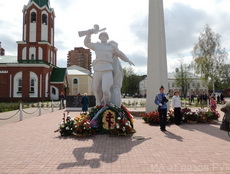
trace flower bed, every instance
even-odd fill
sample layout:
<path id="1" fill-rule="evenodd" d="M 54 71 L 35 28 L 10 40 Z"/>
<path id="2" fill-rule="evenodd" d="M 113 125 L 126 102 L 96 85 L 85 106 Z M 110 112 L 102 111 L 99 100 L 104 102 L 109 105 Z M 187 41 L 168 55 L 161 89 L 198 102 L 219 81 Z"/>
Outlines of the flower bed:
<path id="1" fill-rule="evenodd" d="M 125 107 L 117 108 L 116 106 L 112 105 L 108 105 L 104 106 L 97 106 L 91 109 L 89 113 L 90 114 L 82 114 L 72 119 L 69 115 L 65 116 L 64 112 L 63 122 L 59 125 L 59 129 L 56 131 L 59 131 L 62 137 L 63 136 L 74 135 L 78 137 L 82 137 L 91 135 L 95 134 L 106 133 L 116 135 L 131 135 L 136 132 L 134 128 L 133 127 L 133 117 Z"/>
<path id="2" fill-rule="evenodd" d="M 204 109 L 200 109 L 196 111 L 191 111 L 191 109 L 189 108 L 183 108 L 182 110 L 181 108 L 182 121 L 185 123 L 212 123 L 220 117 L 220 115 L 216 110 Z M 160 117 L 159 119 L 159 114 L 157 111 L 153 111 L 149 113 L 144 113 L 140 115 L 145 122 L 145 123 L 152 124 L 159 124 Z M 170 110 L 167 115 L 167 123 L 174 123 L 174 114 L 173 110 Z"/>

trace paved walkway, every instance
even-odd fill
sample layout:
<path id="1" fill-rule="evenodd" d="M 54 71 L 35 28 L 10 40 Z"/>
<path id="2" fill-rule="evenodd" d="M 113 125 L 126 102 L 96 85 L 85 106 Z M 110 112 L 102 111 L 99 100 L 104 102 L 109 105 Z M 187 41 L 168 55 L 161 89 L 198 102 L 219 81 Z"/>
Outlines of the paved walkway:
<path id="1" fill-rule="evenodd" d="M 230 138 L 225 131 L 219 130 L 219 123 L 213 124 L 183 124 L 182 126 L 170 125 L 165 133 L 161 132 L 158 126 L 150 126 L 144 123 L 141 118 L 135 117 L 135 128 L 137 132 L 133 137 L 112 137 L 108 135 L 97 135 L 86 138 L 64 137 L 60 137 L 58 132 L 54 133 L 62 119 L 64 110 L 56 110 L 55 112 L 51 112 L 18 122 L 5 124 L 0 126 L 0 174 L 11 174 L 15 173 L 30 174 L 46 174 L 44 173 L 75 174 L 81 173 L 90 174 L 118 174 L 122 173 L 127 174 L 150 174 L 154 173 L 167 174 L 177 173 L 224 174 L 230 174 Z M 79 116 L 79 112 L 70 112 L 71 117 Z M 135 140 L 135 136 L 143 136 L 145 140 Z"/>

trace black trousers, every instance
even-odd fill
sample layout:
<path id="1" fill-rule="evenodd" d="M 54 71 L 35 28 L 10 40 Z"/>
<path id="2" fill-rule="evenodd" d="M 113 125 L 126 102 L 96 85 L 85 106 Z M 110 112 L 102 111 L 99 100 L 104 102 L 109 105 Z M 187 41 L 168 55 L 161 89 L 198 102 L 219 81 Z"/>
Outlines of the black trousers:
<path id="1" fill-rule="evenodd" d="M 181 109 L 179 106 L 178 108 L 174 108 L 174 113 L 175 123 L 176 125 L 180 125 L 181 123 Z"/>
<path id="2" fill-rule="evenodd" d="M 160 128 L 161 130 L 165 130 L 166 124 L 167 110 L 168 109 L 158 109 L 160 120 Z"/>

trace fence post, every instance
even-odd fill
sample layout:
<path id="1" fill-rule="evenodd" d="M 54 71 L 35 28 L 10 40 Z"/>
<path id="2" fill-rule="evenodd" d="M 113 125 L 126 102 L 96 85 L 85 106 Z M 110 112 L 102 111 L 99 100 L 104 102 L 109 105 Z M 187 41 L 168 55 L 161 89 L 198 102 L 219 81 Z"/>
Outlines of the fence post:
<path id="1" fill-rule="evenodd" d="M 20 116 L 20 121 L 24 120 L 23 119 L 22 107 L 22 103 L 19 104 Z"/>
<path id="2" fill-rule="evenodd" d="M 51 108 L 52 112 L 54 112 L 54 108 L 53 99 L 51 103 Z"/>
<path id="3" fill-rule="evenodd" d="M 39 102 L 39 116 L 41 116 L 41 102 Z"/>

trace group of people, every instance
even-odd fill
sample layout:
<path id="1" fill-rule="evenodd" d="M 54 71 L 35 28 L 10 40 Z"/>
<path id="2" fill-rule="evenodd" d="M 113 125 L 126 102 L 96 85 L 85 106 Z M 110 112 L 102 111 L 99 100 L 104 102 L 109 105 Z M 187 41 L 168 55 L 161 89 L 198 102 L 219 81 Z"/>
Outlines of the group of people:
<path id="1" fill-rule="evenodd" d="M 160 90 L 160 93 L 156 95 L 154 102 L 157 106 L 158 104 L 158 110 L 160 118 L 160 127 L 161 131 L 166 131 L 167 113 L 167 103 L 169 99 L 169 97 L 168 95 L 164 93 L 164 88 L 162 85 L 159 90 Z M 181 123 L 181 102 L 178 91 L 174 91 L 174 95 L 172 99 L 172 105 L 174 109 L 174 113 L 175 123 L 176 125 L 180 125 Z"/>
<path id="2" fill-rule="evenodd" d="M 160 120 L 160 130 L 162 131 L 166 131 L 167 113 L 167 102 L 169 101 L 169 97 L 168 95 L 164 93 L 164 88 L 162 85 L 159 90 L 160 90 L 160 93 L 156 95 L 154 102 L 157 106 L 158 104 L 158 109 Z M 175 124 L 180 126 L 182 117 L 181 112 L 181 100 L 178 91 L 174 91 L 172 99 L 172 106 L 174 110 L 174 116 Z M 224 120 L 226 120 L 230 125 L 230 102 L 227 102 L 221 109 L 221 111 L 225 113 Z M 217 108 L 217 103 L 214 95 L 211 95 L 210 100 L 210 109 L 212 110 L 216 110 Z"/>

